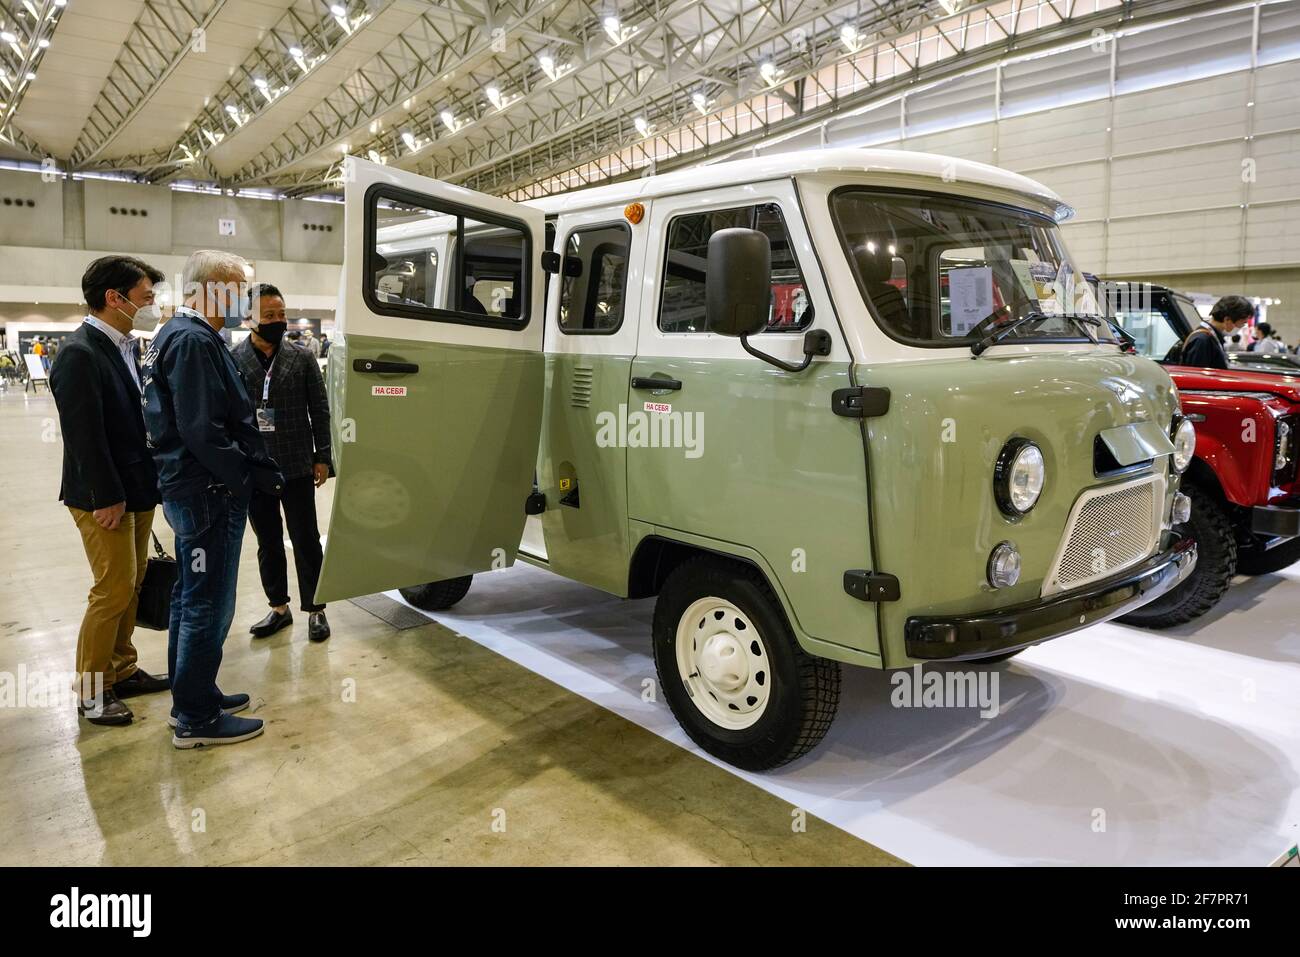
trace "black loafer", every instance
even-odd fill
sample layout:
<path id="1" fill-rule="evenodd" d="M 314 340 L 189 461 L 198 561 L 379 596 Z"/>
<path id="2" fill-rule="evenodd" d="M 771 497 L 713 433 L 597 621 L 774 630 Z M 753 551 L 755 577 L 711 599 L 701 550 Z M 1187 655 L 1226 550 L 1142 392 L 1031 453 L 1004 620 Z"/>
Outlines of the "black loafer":
<path id="1" fill-rule="evenodd" d="M 331 634 L 331 630 L 323 610 L 309 613 L 309 630 L 308 635 L 310 640 L 314 642 L 320 642 L 329 638 Z"/>
<path id="2" fill-rule="evenodd" d="M 272 609 L 266 617 L 250 628 L 250 632 L 254 637 L 261 638 L 269 637 L 293 623 L 292 615 L 287 609 L 283 614 Z"/>
<path id="3" fill-rule="evenodd" d="M 170 683 L 168 675 L 156 676 L 151 675 L 142 669 L 137 669 L 129 678 L 117 680 L 112 689 L 117 698 L 126 698 L 170 690 Z"/>
<path id="4" fill-rule="evenodd" d="M 107 726 L 118 726 L 132 724 L 133 712 L 114 694 L 114 689 L 110 688 L 104 691 L 100 698 L 78 701 L 78 714 L 86 719 L 91 724 Z"/>

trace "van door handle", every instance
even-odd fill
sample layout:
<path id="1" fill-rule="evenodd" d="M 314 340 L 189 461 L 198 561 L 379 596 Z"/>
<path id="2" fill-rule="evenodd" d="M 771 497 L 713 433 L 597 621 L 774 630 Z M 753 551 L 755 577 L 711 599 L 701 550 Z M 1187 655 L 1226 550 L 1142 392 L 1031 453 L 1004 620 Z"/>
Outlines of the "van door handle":
<path id="1" fill-rule="evenodd" d="M 358 358 L 353 361 L 353 371 L 367 373 L 385 373 L 408 374 L 418 373 L 419 369 L 418 364 L 405 362 L 362 358 Z"/>
<path id="2" fill-rule="evenodd" d="M 631 382 L 631 388 L 637 390 L 676 391 L 682 388 L 681 380 L 656 377 L 632 377 Z"/>

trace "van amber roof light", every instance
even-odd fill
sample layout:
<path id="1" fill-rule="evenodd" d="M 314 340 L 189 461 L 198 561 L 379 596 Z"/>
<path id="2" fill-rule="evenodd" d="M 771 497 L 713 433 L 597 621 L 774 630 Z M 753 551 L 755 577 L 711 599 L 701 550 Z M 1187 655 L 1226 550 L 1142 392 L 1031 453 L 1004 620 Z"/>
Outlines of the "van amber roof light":
<path id="1" fill-rule="evenodd" d="M 626 206 L 624 212 L 625 217 L 632 225 L 636 225 L 640 223 L 644 217 L 645 211 L 644 205 L 638 202 L 633 202 Z"/>

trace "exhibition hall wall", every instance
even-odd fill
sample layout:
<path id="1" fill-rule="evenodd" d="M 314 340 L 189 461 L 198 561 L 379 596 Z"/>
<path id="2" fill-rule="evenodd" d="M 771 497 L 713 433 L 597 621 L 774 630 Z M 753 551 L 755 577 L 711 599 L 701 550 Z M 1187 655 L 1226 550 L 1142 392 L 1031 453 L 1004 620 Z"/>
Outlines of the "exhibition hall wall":
<path id="1" fill-rule="evenodd" d="M 291 313 L 332 317 L 337 295 L 342 249 L 342 203 L 236 197 L 93 178 L 47 180 L 38 169 L 0 169 L 0 322 L 54 322 L 81 318 L 80 278 L 88 262 L 109 252 L 137 254 L 165 272 L 170 281 L 182 268 L 186 255 L 199 248 L 228 249 L 254 262 L 259 278 L 276 283 L 289 298 Z"/>

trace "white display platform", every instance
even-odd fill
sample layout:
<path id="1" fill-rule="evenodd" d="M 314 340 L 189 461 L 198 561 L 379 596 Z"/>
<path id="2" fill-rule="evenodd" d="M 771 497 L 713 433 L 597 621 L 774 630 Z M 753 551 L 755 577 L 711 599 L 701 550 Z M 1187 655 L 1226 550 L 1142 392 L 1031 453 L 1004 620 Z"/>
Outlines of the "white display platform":
<path id="1" fill-rule="evenodd" d="M 976 709 L 895 709 L 888 674 L 846 666 L 840 712 L 823 745 L 803 759 L 769 774 L 734 774 L 913 864 L 1268 865 L 1300 835 L 1300 568 L 1281 575 L 1239 580 L 1222 604 L 1197 624 L 1163 633 L 1105 623 L 1025 652 L 995 669 L 1000 673 L 1001 714 L 984 721 Z M 642 702 L 643 682 L 655 676 L 649 641 L 653 600 L 624 602 L 527 565 L 477 577 L 469 594 L 455 609 L 427 616 L 680 746 L 695 750 L 663 703 Z"/>

